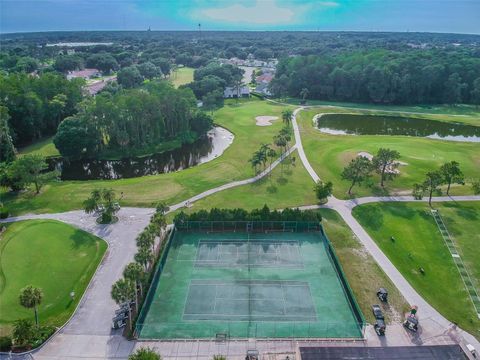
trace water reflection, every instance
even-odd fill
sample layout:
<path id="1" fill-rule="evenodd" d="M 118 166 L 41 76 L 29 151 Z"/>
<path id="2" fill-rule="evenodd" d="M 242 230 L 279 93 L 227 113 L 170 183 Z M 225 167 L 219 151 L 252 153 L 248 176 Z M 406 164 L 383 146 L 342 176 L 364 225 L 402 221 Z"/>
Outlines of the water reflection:
<path id="1" fill-rule="evenodd" d="M 130 158 L 119 160 L 101 160 L 87 159 L 76 161 L 67 162 L 60 159 L 50 159 L 50 167 L 57 167 L 61 172 L 61 176 L 62 180 L 82 180 L 105 179 L 116 179 L 137 177 L 171 172 L 181 170 L 203 163 L 207 162 L 221 155 L 225 150 L 233 141 L 234 135 L 225 129 L 220 127 L 214 127 L 205 137 L 198 140 L 191 144 L 186 144 L 179 148 L 174 150 L 139 158 Z"/>
<path id="2" fill-rule="evenodd" d="M 472 142 L 480 142 L 480 127 L 465 124 L 445 122 L 415 118 L 411 118 L 391 116 L 364 115 L 348 114 L 324 114 L 317 118 L 317 127 L 322 132 L 335 135 L 398 135 L 422 137 L 451 141 Z"/>

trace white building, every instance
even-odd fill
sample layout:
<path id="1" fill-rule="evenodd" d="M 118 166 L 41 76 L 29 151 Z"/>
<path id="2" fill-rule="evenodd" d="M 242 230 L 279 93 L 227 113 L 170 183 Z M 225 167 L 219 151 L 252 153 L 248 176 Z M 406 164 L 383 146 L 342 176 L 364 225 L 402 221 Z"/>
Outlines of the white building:
<path id="1" fill-rule="evenodd" d="M 250 95 L 250 90 L 248 86 L 242 86 L 238 88 L 232 87 L 227 87 L 224 91 L 224 98 L 230 98 L 245 97 L 249 97 Z"/>

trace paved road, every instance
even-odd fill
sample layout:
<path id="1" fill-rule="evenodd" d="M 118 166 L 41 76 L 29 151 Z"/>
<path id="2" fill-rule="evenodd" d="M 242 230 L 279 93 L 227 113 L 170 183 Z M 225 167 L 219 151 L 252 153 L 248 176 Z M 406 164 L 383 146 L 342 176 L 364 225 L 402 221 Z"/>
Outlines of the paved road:
<path id="1" fill-rule="evenodd" d="M 135 238 L 147 225 L 155 209 L 137 208 L 122 208 L 118 214 L 119 220 L 116 224 L 106 225 L 97 224 L 93 216 L 87 215 L 82 211 L 73 211 L 57 214 L 27 215 L 6 219 L 5 222 L 10 222 L 31 219 L 50 219 L 62 221 L 99 236 L 108 243 L 108 249 L 73 317 L 45 346 L 33 355 L 35 359 L 99 359 L 123 357 L 128 357 L 135 343 L 126 341 L 118 331 L 111 331 L 111 322 L 116 306 L 110 295 L 111 285 L 121 277 L 125 265 L 131 261 L 136 251 Z"/>
<path id="2" fill-rule="evenodd" d="M 10 218 L 4 221 L 9 222 L 30 219 L 53 219 L 63 221 L 90 232 L 106 240 L 109 246 L 106 256 L 99 267 L 77 310 L 71 320 L 40 350 L 32 355 L 37 359 L 115 359 L 126 358 L 136 344 L 125 340 L 118 333 L 110 331 L 110 320 L 116 307 L 110 297 L 110 286 L 120 277 L 125 265 L 131 261 L 136 250 L 135 239 L 147 224 L 154 209 L 136 208 L 122 208 L 119 213 L 119 222 L 112 225 L 97 225 L 92 216 L 85 215 L 84 211 L 73 211 L 57 214 L 28 215 Z M 414 201 L 409 195 L 395 197 L 367 197 L 349 200 L 342 200 L 331 197 L 326 205 L 320 206 L 336 210 L 342 217 L 377 262 L 397 286 L 407 301 L 420 306 L 420 314 L 424 330 L 423 338 L 409 338 L 401 327 L 391 329 L 398 335 L 382 342 L 373 334 L 371 328 L 367 332 L 367 341 L 372 345 L 394 345 L 426 343 L 431 343 L 435 338 L 448 343 L 452 338 L 457 339 L 462 336 L 480 350 L 480 344 L 469 333 L 450 329 L 451 324 L 422 298 L 410 285 L 351 214 L 351 210 L 357 205 L 382 201 Z M 170 207 L 170 212 L 218 192 L 238 186 L 249 184 L 259 180 L 275 168 L 289 154 L 297 150 L 304 166 L 314 181 L 318 181 L 319 177 L 311 166 L 303 148 L 296 116 L 303 108 L 295 109 L 292 122 L 294 130 L 296 144 L 263 172 L 252 178 L 226 184 L 204 192 Z M 160 345 L 166 349 L 173 346 L 176 350 L 175 357 L 184 351 L 192 356 L 196 345 L 185 342 Z M 480 196 L 464 196 L 460 197 L 436 197 L 431 201 L 461 201 L 480 200 Z M 304 209 L 318 208 L 318 205 L 300 207 Z"/>
<path id="3" fill-rule="evenodd" d="M 415 290 L 385 255 L 365 230 L 352 215 L 352 210 L 356 205 L 382 201 L 414 201 L 414 197 L 408 196 L 386 197 L 368 197 L 350 200 L 341 200 L 331 196 L 328 200 L 327 204 L 323 206 L 337 211 L 341 216 L 367 250 L 387 275 L 397 287 L 409 304 L 419 306 L 419 317 L 425 330 L 429 330 L 423 320 L 428 319 L 439 325 L 445 330 L 451 328 L 451 322 L 445 318 L 426 301 Z M 304 166 L 307 170 L 314 181 L 318 181 L 320 179 L 311 166 L 303 150 L 300 137 L 300 131 L 296 119 L 297 114 L 302 109 L 297 109 L 294 113 L 292 121 L 299 154 Z M 459 196 L 457 197 L 438 197 L 431 200 L 433 201 L 471 201 L 480 200 L 480 196 Z M 480 349 L 480 342 L 475 339 L 471 334 L 460 329 L 455 331 L 469 343 L 473 344 L 478 349 Z"/>

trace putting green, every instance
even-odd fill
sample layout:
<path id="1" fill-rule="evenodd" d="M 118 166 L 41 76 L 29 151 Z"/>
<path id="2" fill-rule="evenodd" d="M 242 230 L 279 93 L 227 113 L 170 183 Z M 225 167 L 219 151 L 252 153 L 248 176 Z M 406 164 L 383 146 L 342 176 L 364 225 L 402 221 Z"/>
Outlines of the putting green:
<path id="1" fill-rule="evenodd" d="M 270 337 L 361 338 L 363 318 L 355 302 L 341 271 L 336 267 L 337 261 L 327 241 L 320 232 L 269 232 L 249 233 L 238 230 L 234 232 L 176 231 L 171 241 L 166 262 L 161 264 L 161 274 L 154 281 L 147 301 L 137 324 L 137 331 L 141 339 L 212 338 L 221 332 L 233 338 Z"/>
<path id="2" fill-rule="evenodd" d="M 42 289 L 44 295 L 43 300 L 38 310 L 40 322 L 60 326 L 70 317 L 103 256 L 108 245 L 102 240 L 90 234 L 63 223 L 51 220 L 29 220 L 14 223 L 6 224 L 6 231 L 1 235 L 0 242 L 0 325 L 7 325 L 18 319 L 24 318 L 33 319 L 33 310 L 21 307 L 18 299 L 21 289 L 29 284 Z M 76 292 L 73 302 L 70 296 L 71 291 Z"/>

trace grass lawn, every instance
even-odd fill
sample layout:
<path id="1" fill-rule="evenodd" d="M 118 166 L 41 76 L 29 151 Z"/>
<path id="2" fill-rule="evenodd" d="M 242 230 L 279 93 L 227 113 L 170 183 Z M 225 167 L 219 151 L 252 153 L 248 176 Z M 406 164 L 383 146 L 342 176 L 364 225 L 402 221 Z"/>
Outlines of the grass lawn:
<path id="1" fill-rule="evenodd" d="M 193 74 L 195 69 L 188 67 L 181 67 L 183 68 L 178 68 L 176 72 L 173 72 L 170 76 L 170 80 L 175 87 L 177 88 L 181 85 L 187 84 L 193 81 Z"/>
<path id="2" fill-rule="evenodd" d="M 395 286 L 355 236 L 337 212 L 330 209 L 320 209 L 323 218 L 322 222 L 324 226 L 327 236 L 333 245 L 342 267 L 359 305 L 367 321 L 373 324 L 374 318 L 371 309 L 371 304 L 380 304 L 380 302 L 376 296 L 377 289 L 384 286 L 389 293 L 388 305 L 381 304 L 385 314 L 388 321 L 400 321 L 403 315 L 408 309 L 408 304 Z"/>
<path id="3" fill-rule="evenodd" d="M 460 276 L 430 212 L 428 205 L 424 203 L 378 203 L 358 206 L 352 211 L 355 216 L 397 268 L 423 297 L 449 320 L 456 322 L 462 327 L 480 339 L 480 320 L 476 315 Z M 447 227 L 454 238 L 467 266 L 478 285 L 480 277 L 480 236 L 478 230 L 478 225 L 480 217 L 480 202 L 473 202 L 455 203 L 435 204 L 435 208 L 439 209 L 444 218 Z M 421 275 L 420 266 L 425 270 L 425 274 Z M 395 241 L 390 240 L 391 235 L 395 237 Z"/>
<path id="4" fill-rule="evenodd" d="M 280 209 L 288 207 L 294 207 L 309 204 L 315 204 L 317 201 L 313 190 L 314 184 L 295 151 L 290 157 L 283 162 L 292 164 L 284 164 L 283 171 L 280 165 L 275 168 L 270 177 L 266 177 L 254 183 L 241 186 L 214 194 L 192 204 L 191 207 L 181 209 L 187 213 L 198 211 L 202 209 L 221 208 L 241 208 L 249 210 L 262 207 L 266 204 L 272 209 Z M 172 213 L 167 216 L 172 220 L 175 213 Z M 293 162 L 290 159 L 295 158 Z"/>
<path id="5" fill-rule="evenodd" d="M 243 99 L 238 101 L 227 101 L 225 107 L 214 113 L 215 123 L 226 128 L 235 135 L 234 143 L 219 157 L 207 163 L 181 171 L 172 173 L 118 180 L 99 181 L 73 181 L 53 182 L 44 187 L 39 195 L 35 195 L 31 192 L 23 192 L 19 194 L 0 192 L 0 199 L 10 210 L 11 214 L 57 212 L 81 208 L 82 201 L 86 198 L 91 190 L 100 187 L 113 188 L 119 196 L 123 192 L 122 205 L 150 207 L 159 201 L 164 201 L 171 204 L 181 201 L 206 190 L 233 181 L 253 177 L 253 170 L 248 163 L 249 159 L 262 143 L 272 143 L 272 138 L 280 130 L 283 125 L 280 121 L 274 122 L 272 126 L 260 127 L 255 124 L 255 117 L 259 115 L 267 115 L 280 116 L 285 106 L 270 103 L 265 101 Z"/>
<path id="6" fill-rule="evenodd" d="M 38 141 L 30 145 L 25 147 L 18 150 L 19 155 L 34 154 L 43 155 L 41 156 L 47 157 L 60 156 L 59 152 L 53 143 L 53 135 L 52 137 L 46 138 Z"/>
<path id="7" fill-rule="evenodd" d="M 0 239 L 0 333 L 8 331 L 13 321 L 22 318 L 28 318 L 34 320 L 33 310 L 26 309 L 19 305 L 18 297 L 21 289 L 28 285 L 32 285 L 43 289 L 44 298 L 39 308 L 39 322 L 59 326 L 66 322 L 73 312 L 103 256 L 107 248 L 107 244 L 102 240 L 90 234 L 58 221 L 46 220 L 30 220 L 8 224 L 5 224 L 6 228 Z M 69 295 L 71 291 L 75 291 L 76 298 L 72 301 Z"/>
<path id="8" fill-rule="evenodd" d="M 389 307 L 384 307 L 385 312 L 388 320 L 399 320 L 403 313 L 408 307 L 406 302 L 395 287 L 364 248 L 338 214 L 334 210 L 326 209 L 320 209 L 327 235 L 334 246 L 348 280 L 358 302 L 368 322 L 374 321 L 370 306 L 379 302 L 376 296 L 376 290 L 380 287 L 385 287 L 389 290 L 390 296 Z M 194 203 L 189 209 L 181 209 L 188 213 L 202 209 L 221 208 L 232 208 L 241 207 L 249 210 L 262 207 L 265 203 L 272 209 L 278 209 L 316 203 L 313 188 L 313 182 L 299 160 L 296 151 L 291 156 L 296 157 L 295 166 L 285 167 L 283 173 L 279 167 L 274 170 L 270 179 L 263 179 L 256 183 L 239 187 L 221 192 Z M 174 213 L 168 215 L 170 222 L 173 218 Z"/>
<path id="9" fill-rule="evenodd" d="M 319 108 L 301 112 L 298 118 L 304 147 L 310 163 L 322 179 L 334 182 L 334 195 L 340 198 L 348 198 L 347 192 L 350 182 L 341 179 L 340 175 L 345 165 L 360 152 L 365 151 L 375 155 L 380 146 L 398 150 L 401 156 L 400 160 L 409 165 L 399 167 L 400 175 L 392 182 L 387 182 L 386 190 L 379 188 L 379 176 L 375 174 L 371 180 L 371 186 L 364 185 L 353 187 L 354 196 L 382 195 L 388 192 L 392 194 L 399 193 L 405 193 L 410 194 L 414 183 L 422 182 L 426 172 L 436 169 L 446 162 L 454 160 L 458 161 L 467 179 L 480 177 L 480 143 L 466 143 L 401 136 L 345 136 L 324 134 L 314 128 L 312 120 L 313 116 L 318 113 L 373 113 L 365 111 L 344 110 L 337 108 Z M 455 195 L 472 194 L 470 185 L 452 187 L 451 194 Z M 458 119 L 446 118 L 441 120 L 455 121 Z M 429 115 L 424 118 L 436 118 L 436 116 Z"/>
<path id="10" fill-rule="evenodd" d="M 454 106 L 441 104 L 431 105 L 390 105 L 368 104 L 341 102 L 324 101 L 316 100 L 307 100 L 307 106 L 322 106 L 332 108 L 365 110 L 375 112 L 394 112 L 399 116 L 411 116 L 412 113 L 427 116 L 432 114 L 436 115 L 434 119 L 437 120 L 446 119 L 454 117 L 456 121 L 469 123 L 474 125 L 480 123 L 480 107 L 464 104 Z M 299 106 L 301 99 L 287 98 L 286 103 Z M 284 102 L 283 100 L 279 100 L 277 101 Z"/>

